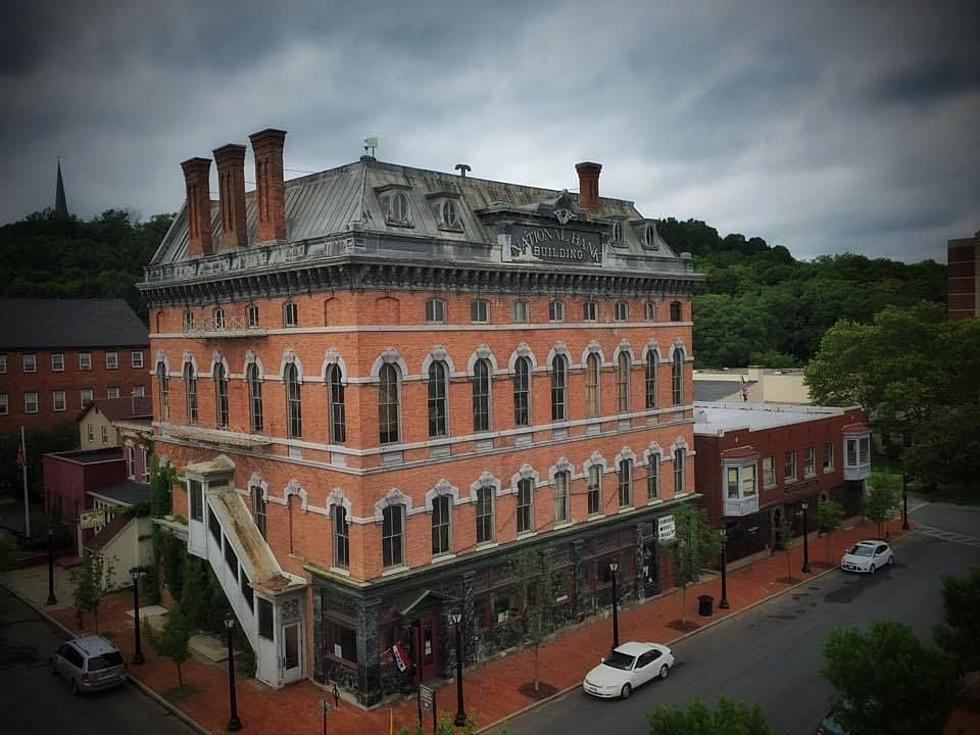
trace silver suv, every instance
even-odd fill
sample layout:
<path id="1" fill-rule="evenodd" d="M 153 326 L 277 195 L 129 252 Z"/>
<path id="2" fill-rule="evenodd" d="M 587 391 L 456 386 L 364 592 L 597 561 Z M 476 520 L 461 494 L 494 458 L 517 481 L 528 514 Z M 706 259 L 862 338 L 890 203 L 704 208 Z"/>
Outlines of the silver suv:
<path id="1" fill-rule="evenodd" d="M 50 655 L 50 662 L 53 674 L 65 677 L 70 683 L 73 694 L 100 690 L 117 686 L 125 682 L 125 663 L 121 654 L 115 646 L 103 636 L 90 635 L 69 640 Z"/>

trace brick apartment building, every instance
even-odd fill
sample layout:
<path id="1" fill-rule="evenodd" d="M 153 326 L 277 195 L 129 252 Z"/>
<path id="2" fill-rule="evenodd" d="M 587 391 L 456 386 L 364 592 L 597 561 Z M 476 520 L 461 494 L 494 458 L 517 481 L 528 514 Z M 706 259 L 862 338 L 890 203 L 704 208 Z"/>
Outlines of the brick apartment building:
<path id="1" fill-rule="evenodd" d="M 126 302 L 120 299 L 0 299 L 0 433 L 16 431 L 22 426 L 28 429 L 49 429 L 61 422 L 74 422 L 81 410 L 95 399 L 149 393 L 148 331 Z"/>
<path id="2" fill-rule="evenodd" d="M 849 514 L 856 513 L 871 466 L 871 434 L 861 409 L 779 404 L 697 402 L 695 406 L 695 471 L 702 500 L 715 528 L 726 527 L 729 557 L 735 559 L 775 545 L 775 530 L 784 518 L 791 520 L 796 534 L 802 534 L 802 502 L 809 504 L 808 525 L 811 530 L 816 527 L 816 504 L 829 498 L 842 503 Z"/>
<path id="3" fill-rule="evenodd" d="M 150 304 L 156 452 L 175 466 L 182 481 L 174 490 L 175 532 L 187 538 L 190 552 L 209 559 L 257 653 L 257 677 L 275 687 L 306 676 L 340 685 L 368 704 L 405 687 L 411 674 L 399 672 L 388 652 L 397 641 L 418 661 L 423 680 L 452 673 L 456 652 L 449 612 L 461 608 L 467 663 L 517 644 L 519 604 L 511 562 L 518 549 L 550 549 L 564 591 L 552 601 L 555 615 L 574 622 L 609 604 L 609 561 L 618 560 L 620 588 L 627 599 L 643 598 L 669 586 L 667 559 L 657 557 L 657 522 L 694 495 L 690 296 L 697 281 L 689 254 L 676 255 L 629 201 L 599 197 L 599 164 L 578 163 L 580 194 L 468 177 L 393 165 L 365 156 L 353 164 L 283 182 L 283 131 L 266 130 L 252 136 L 258 190 L 244 193 L 244 146 L 228 145 L 214 151 L 221 203 L 209 201 L 209 159 L 184 161 L 187 201 L 148 267 L 142 288 Z"/>
<path id="4" fill-rule="evenodd" d="M 948 316 L 951 320 L 972 318 L 980 315 L 980 230 L 972 237 L 948 240 Z"/>

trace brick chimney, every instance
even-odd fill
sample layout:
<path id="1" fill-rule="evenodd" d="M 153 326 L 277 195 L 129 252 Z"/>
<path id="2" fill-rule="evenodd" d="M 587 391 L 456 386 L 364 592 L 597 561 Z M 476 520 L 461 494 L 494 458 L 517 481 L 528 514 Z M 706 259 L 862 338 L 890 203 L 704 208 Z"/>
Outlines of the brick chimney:
<path id="1" fill-rule="evenodd" d="M 598 163 L 590 162 L 582 162 L 575 165 L 576 170 L 579 176 L 579 204 L 584 208 L 588 210 L 594 210 L 598 208 L 600 203 L 599 194 L 599 178 L 602 166 Z"/>
<path id="2" fill-rule="evenodd" d="M 286 227 L 284 201 L 284 185 L 283 154 L 285 131 L 273 129 L 265 129 L 250 136 L 255 162 L 257 189 L 257 240 L 261 242 L 273 240 L 284 240 L 286 236 Z"/>
<path id="3" fill-rule="evenodd" d="M 247 242 L 245 207 L 245 193 L 244 164 L 246 149 L 244 145 L 228 144 L 213 151 L 218 174 L 222 232 L 220 249 L 231 249 L 245 246 Z"/>
<path id="4" fill-rule="evenodd" d="M 209 173 L 211 160 L 197 157 L 187 160 L 181 163 L 185 179 L 187 201 L 188 257 L 197 257 L 212 253 L 211 228 L 211 206 L 209 188 Z"/>

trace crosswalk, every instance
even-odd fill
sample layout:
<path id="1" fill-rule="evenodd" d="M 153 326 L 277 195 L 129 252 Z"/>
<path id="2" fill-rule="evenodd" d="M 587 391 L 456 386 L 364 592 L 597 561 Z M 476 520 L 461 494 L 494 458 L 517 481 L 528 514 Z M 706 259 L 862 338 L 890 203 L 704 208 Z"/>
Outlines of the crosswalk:
<path id="1" fill-rule="evenodd" d="M 920 525 L 918 532 L 947 542 L 956 543 L 976 548 L 980 548 L 980 537 L 971 536 L 960 534 L 942 529 L 924 525 Z"/>

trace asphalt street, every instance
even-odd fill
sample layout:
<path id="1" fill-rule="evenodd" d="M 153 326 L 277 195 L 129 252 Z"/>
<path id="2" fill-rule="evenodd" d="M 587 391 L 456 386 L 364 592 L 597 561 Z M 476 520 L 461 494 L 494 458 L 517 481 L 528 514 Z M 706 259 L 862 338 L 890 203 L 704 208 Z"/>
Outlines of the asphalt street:
<path id="1" fill-rule="evenodd" d="M 23 733 L 61 733 L 73 735 L 139 732 L 143 735 L 185 734 L 194 732 L 173 715 L 129 684 L 116 689 L 77 697 L 73 696 L 66 681 L 51 674 L 47 661 L 48 654 L 65 638 L 34 611 L 4 588 L 0 587 L 0 725 L 0 732 L 16 735 Z"/>
<path id="2" fill-rule="evenodd" d="M 811 735 L 826 712 L 832 688 L 818 674 L 822 665 L 822 642 L 830 628 L 842 626 L 864 627 L 874 618 L 889 618 L 910 624 L 923 641 L 931 643 L 931 627 L 942 618 L 940 575 L 959 574 L 980 563 L 980 509 L 932 503 L 913 510 L 911 517 L 936 531 L 914 533 L 895 544 L 896 565 L 871 577 L 846 574 L 838 570 L 676 644 L 673 649 L 678 662 L 667 681 L 655 681 L 634 693 L 629 700 L 596 700 L 578 689 L 505 724 L 510 735 L 550 732 L 566 733 L 615 732 L 619 735 L 648 732 L 645 714 L 659 703 L 684 705 L 695 695 L 712 704 L 721 693 L 749 705 L 760 704 L 771 727 L 783 735 Z M 817 544 L 815 558 L 822 558 Z"/>

